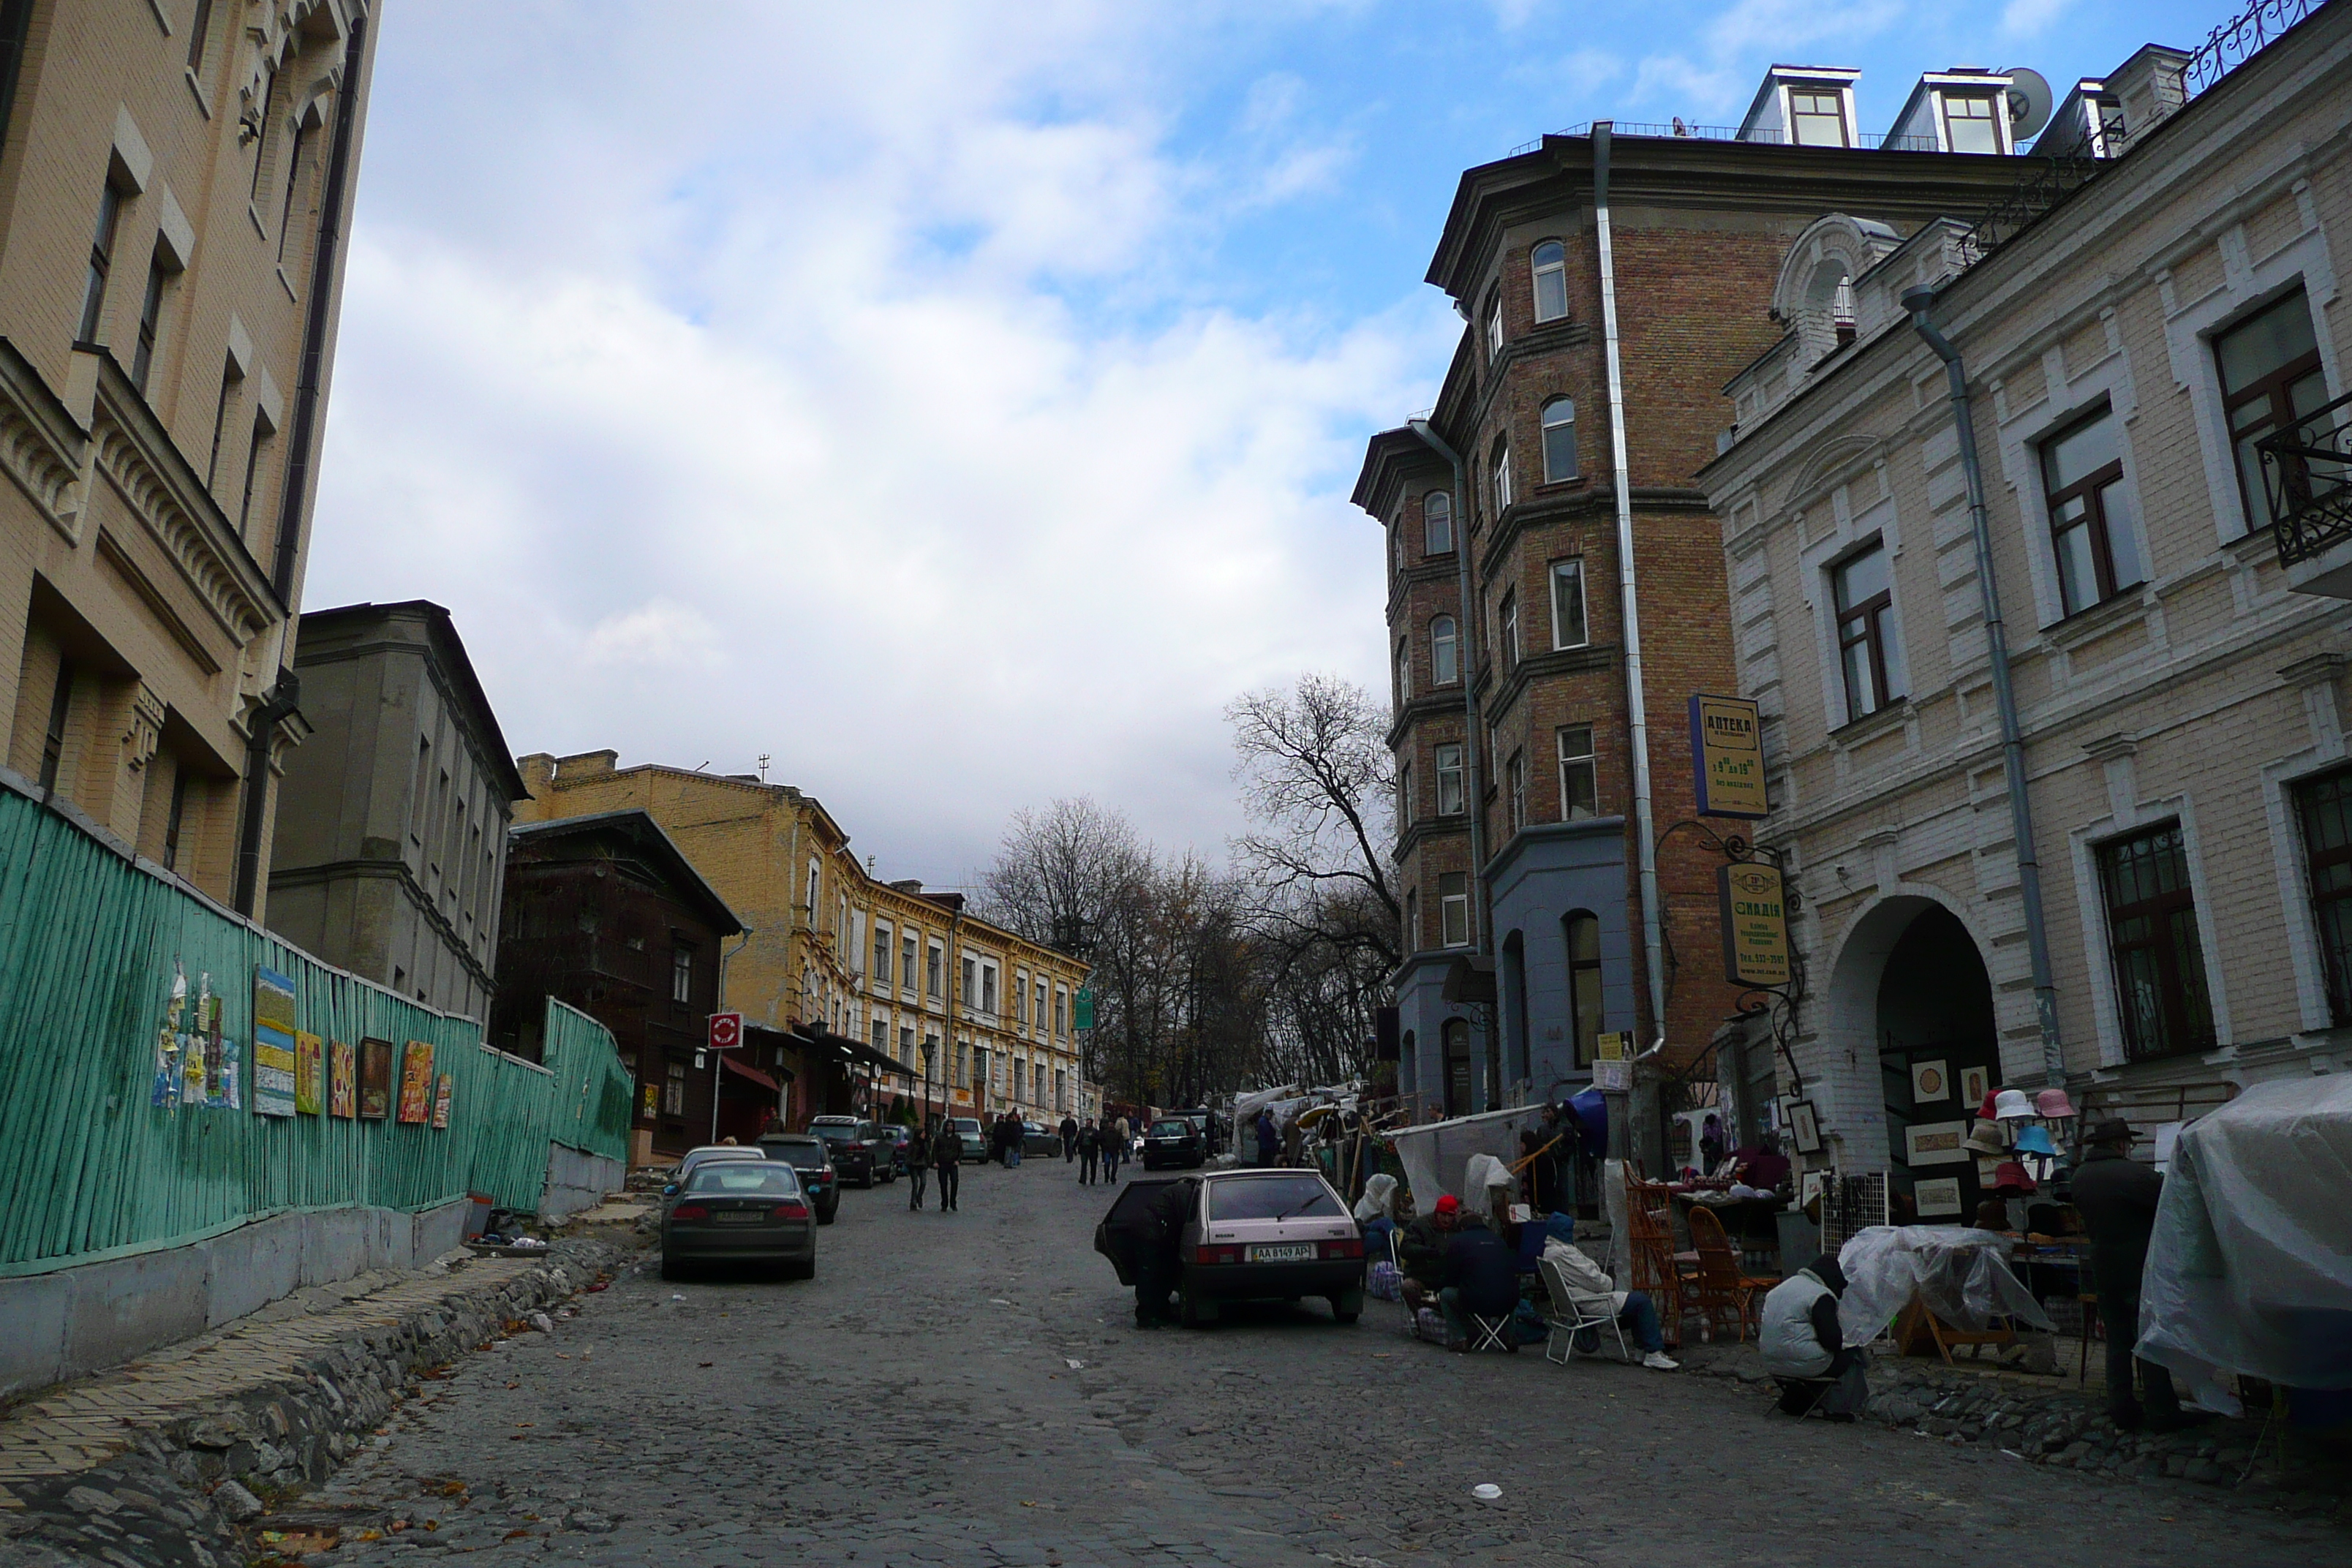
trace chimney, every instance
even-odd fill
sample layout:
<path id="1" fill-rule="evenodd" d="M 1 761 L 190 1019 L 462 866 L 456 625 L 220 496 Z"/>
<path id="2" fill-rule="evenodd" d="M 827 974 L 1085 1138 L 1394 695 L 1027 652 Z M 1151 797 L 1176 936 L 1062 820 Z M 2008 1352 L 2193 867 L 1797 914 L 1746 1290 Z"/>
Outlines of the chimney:
<path id="1" fill-rule="evenodd" d="M 556 763 L 554 757 L 548 753 L 533 753 L 516 758 L 516 767 L 522 779 L 527 795 L 533 801 L 543 800 L 551 793 Z M 516 821 L 537 820 L 537 816 L 518 808 L 513 815 Z"/>
<path id="2" fill-rule="evenodd" d="M 2152 43 L 2144 47 L 2104 79 L 2106 90 L 2117 98 L 2123 115 L 2123 141 L 2128 148 L 2184 107 L 2187 96 L 2184 79 L 2185 69 L 2192 57 L 2189 52 Z"/>
<path id="3" fill-rule="evenodd" d="M 556 760 L 556 777 L 566 783 L 612 773 L 615 769 L 618 752 L 613 749 L 567 755 Z"/>

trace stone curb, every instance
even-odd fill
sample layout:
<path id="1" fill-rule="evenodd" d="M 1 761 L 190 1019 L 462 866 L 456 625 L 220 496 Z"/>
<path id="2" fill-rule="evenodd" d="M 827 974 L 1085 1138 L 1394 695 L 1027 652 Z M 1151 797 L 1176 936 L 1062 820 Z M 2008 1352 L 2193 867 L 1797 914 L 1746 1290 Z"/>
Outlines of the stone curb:
<path id="1" fill-rule="evenodd" d="M 635 1252 L 602 1240 L 564 1239 L 554 1242 L 545 1264 L 469 1287 L 461 1273 L 446 1294 L 393 1322 L 354 1331 L 299 1364 L 296 1376 L 238 1390 L 215 1404 L 133 1428 L 131 1450 L 77 1474 L 15 1484 L 23 1509 L 0 1515 L 0 1568 L 58 1568 L 71 1564 L 224 1568 L 247 1560 L 236 1526 L 267 1524 L 259 1497 L 324 1478 L 361 1447 L 419 1380 L 505 1335 L 507 1323 L 522 1321 L 625 1266 Z"/>

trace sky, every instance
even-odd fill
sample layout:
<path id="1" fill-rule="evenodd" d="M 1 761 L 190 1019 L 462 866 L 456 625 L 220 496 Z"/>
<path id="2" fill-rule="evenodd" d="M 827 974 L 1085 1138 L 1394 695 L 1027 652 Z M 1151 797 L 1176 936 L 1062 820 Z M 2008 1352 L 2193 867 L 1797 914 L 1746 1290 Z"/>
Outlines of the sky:
<path id="1" fill-rule="evenodd" d="M 1423 276 L 1461 171 L 1590 118 L 1735 125 L 1771 61 L 1856 65 L 1862 128 L 1883 132 L 1922 69 L 2032 65 L 2058 85 L 2110 69 L 2148 40 L 2194 47 L 2225 12 L 2178 0 L 1658 0 L 1604 6 L 1552 0 L 899 0 L 887 5 L 585 0 L 392 0 L 383 5 L 306 605 L 428 598 L 449 607 L 515 752 L 616 750 L 622 761 L 765 774 L 818 795 L 882 875 L 966 885 L 1017 810 L 1082 794 L 1126 813 L 1150 840 L 1217 857 L 1240 821 L 1223 709 L 1234 697 L 1321 670 L 1385 691 L 1381 535 L 1348 500 L 1367 437 L 1432 404 L 1461 324 Z"/>

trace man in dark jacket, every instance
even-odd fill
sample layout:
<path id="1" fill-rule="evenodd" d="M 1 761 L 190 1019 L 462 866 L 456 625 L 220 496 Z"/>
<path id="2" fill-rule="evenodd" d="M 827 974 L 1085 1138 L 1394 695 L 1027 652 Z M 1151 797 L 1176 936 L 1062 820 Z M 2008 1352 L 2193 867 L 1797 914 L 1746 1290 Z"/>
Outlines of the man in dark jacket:
<path id="1" fill-rule="evenodd" d="M 1398 1239 L 1399 1264 L 1402 1274 L 1402 1287 L 1405 1303 L 1417 1312 L 1422 1307 L 1433 1304 L 1444 1281 L 1445 1250 L 1459 1219 L 1461 1205 L 1454 1195 L 1449 1194 L 1439 1196 L 1432 1213 L 1417 1215 L 1406 1224 Z"/>
<path id="2" fill-rule="evenodd" d="M 931 1140 L 928 1131 L 919 1126 L 913 1131 L 906 1150 L 909 1190 L 909 1211 L 919 1211 L 923 1207 L 926 1185 L 931 1157 Z"/>
<path id="3" fill-rule="evenodd" d="M 1076 1135 L 1076 1145 L 1080 1163 L 1079 1184 L 1092 1184 L 1096 1178 L 1101 1149 L 1101 1135 L 1096 1124 L 1090 1121 L 1079 1128 Z"/>
<path id="4" fill-rule="evenodd" d="M 940 1208 L 942 1212 L 959 1210 L 960 1168 L 962 1154 L 961 1137 L 951 1121 L 943 1120 L 931 1142 L 931 1156 L 939 1176 Z"/>
<path id="5" fill-rule="evenodd" d="M 1465 1210 L 1444 1251 L 1443 1284 L 1437 1297 L 1448 1328 L 1448 1349 L 1465 1352 L 1470 1346 L 1468 1317 L 1507 1318 L 1513 1314 L 1520 1298 L 1515 1254 L 1478 1214 Z M 1517 1340 L 1507 1332 L 1506 1342 L 1515 1352 Z"/>
<path id="6" fill-rule="evenodd" d="M 1078 1126 L 1075 1118 L 1066 1114 L 1058 1128 L 1065 1152 L 1066 1163 L 1075 1161 L 1076 1155 Z"/>
<path id="7" fill-rule="evenodd" d="M 1185 1177 L 1166 1184 L 1163 1189 L 1147 1201 L 1134 1230 L 1134 1268 L 1137 1328 L 1152 1330 L 1173 1320 L 1167 1300 L 1181 1279 L 1181 1231 L 1192 1214 L 1200 1184 L 1196 1178 Z"/>
<path id="8" fill-rule="evenodd" d="M 2091 1129 L 2084 1162 L 2074 1176 L 2071 1194 L 2093 1247 L 2092 1268 L 2099 1317 L 2106 1334 L 2107 1413 L 2117 1426 L 2131 1431 L 2144 1425 L 2158 1433 L 2178 1430 L 2212 1417 L 2181 1410 L 2168 1368 L 2135 1358 L 2141 1280 L 2164 1178 L 2152 1166 L 2131 1159 L 2132 1130 L 2123 1120 L 2111 1120 Z M 2134 1366 L 2146 1391 L 2145 1411 L 2134 1390 Z"/>

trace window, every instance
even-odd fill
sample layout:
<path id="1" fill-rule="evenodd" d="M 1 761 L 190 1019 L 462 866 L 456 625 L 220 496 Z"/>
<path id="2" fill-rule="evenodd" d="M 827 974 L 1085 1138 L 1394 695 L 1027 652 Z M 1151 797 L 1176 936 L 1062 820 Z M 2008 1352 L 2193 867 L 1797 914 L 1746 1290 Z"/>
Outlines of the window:
<path id="1" fill-rule="evenodd" d="M 1893 637 L 1891 584 L 1886 554 L 1882 542 L 1874 542 L 1832 568 L 1840 655 L 1843 671 L 1849 721 L 1876 711 L 1902 695 L 1898 667 L 1892 654 Z"/>
<path id="2" fill-rule="evenodd" d="M 280 72 L 271 68 L 265 85 L 265 95 L 258 120 L 259 130 L 248 199 L 257 209 L 261 197 L 264 175 L 271 145 L 270 135 L 275 117 L 276 91 Z"/>
<path id="3" fill-rule="evenodd" d="M 1440 616 L 1431 621 L 1430 633 L 1433 685 L 1454 684 L 1460 679 L 1458 664 L 1458 638 L 1456 624 L 1453 616 Z"/>
<path id="4" fill-rule="evenodd" d="M 1410 642 L 1402 638 L 1397 645 L 1395 659 L 1395 681 L 1397 699 L 1400 705 L 1409 701 L 1412 695 Z"/>
<path id="5" fill-rule="evenodd" d="M 1066 1036 L 1067 993 L 1057 989 L 1055 994 L 1053 1013 L 1053 1032 L 1056 1037 Z"/>
<path id="6" fill-rule="evenodd" d="M 978 963 L 974 958 L 967 956 L 961 960 L 958 1001 L 968 1007 L 973 1004 L 977 991 Z"/>
<path id="7" fill-rule="evenodd" d="M 1531 254 L 1535 320 L 1540 324 L 1565 318 L 1569 313 L 1564 246 L 1559 241 L 1547 240 L 1537 245 Z"/>
<path id="8" fill-rule="evenodd" d="M 1507 668 L 1516 667 L 1521 657 L 1518 623 L 1518 609 L 1515 587 L 1506 590 L 1499 606 L 1498 618 L 1500 648 Z"/>
<path id="9" fill-rule="evenodd" d="M 917 971 L 918 939 L 913 933 L 902 935 L 900 945 L 900 964 L 898 984 L 903 987 L 911 989 L 916 982 Z"/>
<path id="10" fill-rule="evenodd" d="M 1499 356 L 1504 344 L 1503 307 L 1499 289 L 1489 294 L 1485 313 L 1486 333 L 1488 361 L 1491 365 Z"/>
<path id="11" fill-rule="evenodd" d="M 1441 939 L 1444 945 L 1450 947 L 1464 946 L 1469 944 L 1469 900 L 1466 872 L 1449 872 L 1439 875 L 1439 887 L 1441 911 Z"/>
<path id="12" fill-rule="evenodd" d="M 981 998 L 980 1005 L 982 1011 L 992 1015 L 997 1012 L 998 972 L 993 966 L 986 966 L 981 972 Z"/>
<path id="13" fill-rule="evenodd" d="M 1588 911 L 1573 911 L 1563 920 L 1563 931 L 1569 963 L 1570 1022 L 1574 1032 L 1575 1061 L 1579 1068 L 1590 1067 L 1597 1057 L 1597 1040 L 1602 1026 L 1602 982 L 1597 918 Z"/>
<path id="14" fill-rule="evenodd" d="M 1430 555 L 1451 553 L 1454 548 L 1453 519 L 1450 491 L 1433 490 L 1423 496 L 1422 504 L 1424 528 L 1424 553 Z"/>
<path id="15" fill-rule="evenodd" d="M 196 0 L 190 26 L 190 40 L 186 64 L 190 70 L 200 70 L 204 62 L 214 0 Z"/>
<path id="16" fill-rule="evenodd" d="M 151 260 L 142 307 L 130 378 L 141 394 L 145 395 L 158 337 L 162 302 L 169 270 L 160 249 Z"/>
<path id="17" fill-rule="evenodd" d="M 1564 483 L 1579 477 L 1575 429 L 1575 408 L 1572 399 L 1564 396 L 1552 399 L 1544 405 L 1541 415 L 1543 467 L 1545 483 Z"/>
<path id="18" fill-rule="evenodd" d="M 61 659 L 58 665 L 44 735 L 39 780 L 39 786 L 45 795 L 54 793 L 59 776 L 70 711 L 75 670 L 70 661 Z"/>
<path id="19" fill-rule="evenodd" d="M 820 874 L 818 862 L 812 858 L 807 867 L 803 904 L 804 918 L 809 925 L 814 926 L 818 898 Z"/>
<path id="20" fill-rule="evenodd" d="M 212 491 L 216 488 L 217 469 L 223 439 L 236 384 L 241 376 L 233 360 L 226 360 L 213 424 L 205 482 L 206 490 Z"/>
<path id="21" fill-rule="evenodd" d="M 1439 816 L 1457 815 L 1465 811 L 1464 766 L 1464 745 L 1458 742 L 1438 744 L 1434 749 L 1436 792 L 1435 808 Z"/>
<path id="22" fill-rule="evenodd" d="M 2352 1022 L 2352 769 L 2298 785 L 2294 795 L 2302 828 L 2314 923 L 2323 954 L 2331 1021 L 2339 1026 Z"/>
<path id="23" fill-rule="evenodd" d="M 1498 437 L 1493 448 L 1490 468 L 1490 494 L 1494 515 L 1497 518 L 1513 504 L 1512 478 L 1507 440 Z"/>
<path id="24" fill-rule="evenodd" d="M 870 1024 L 870 1041 L 872 1048 L 878 1053 L 887 1055 L 887 1042 L 888 1027 L 886 1019 L 876 1017 Z"/>
<path id="25" fill-rule="evenodd" d="M 1526 762 L 1523 751 L 1514 751 L 1507 762 L 1506 772 L 1508 825 L 1511 831 L 1516 832 L 1526 825 Z"/>
<path id="26" fill-rule="evenodd" d="M 1791 140 L 1796 145 L 1843 147 L 1849 145 L 1843 107 L 1843 93 L 1836 90 L 1790 90 Z"/>
<path id="27" fill-rule="evenodd" d="M 101 324 L 105 296 L 123 194 L 110 181 L 103 184 L 89 256 L 83 306 L 77 332 L 77 342 L 94 342 Z"/>
<path id="28" fill-rule="evenodd" d="M 959 1043 L 955 1049 L 955 1081 L 958 1087 L 969 1087 L 971 1081 L 967 1043 Z"/>
<path id="29" fill-rule="evenodd" d="M 1549 569 L 1552 624 L 1552 647 L 1557 649 L 1585 646 L 1589 641 L 1582 564 L 1580 558 L 1554 562 Z"/>
<path id="30" fill-rule="evenodd" d="M 1405 931 L 1405 947 L 1408 952 L 1418 951 L 1422 937 L 1419 915 L 1417 889 L 1407 889 L 1404 918 Z"/>
<path id="31" fill-rule="evenodd" d="M 1045 1026 L 1047 1020 L 1047 985 L 1042 979 L 1034 984 L 1034 1005 L 1032 1016 L 1035 1026 L 1041 1030 Z"/>
<path id="32" fill-rule="evenodd" d="M 927 993 L 932 999 L 944 999 L 943 976 L 944 953 L 941 946 L 933 943 L 929 950 L 927 960 Z"/>
<path id="33" fill-rule="evenodd" d="M 287 257 L 288 238 L 292 227 L 297 199 L 303 173 L 301 160 L 309 127 L 307 121 L 297 121 L 288 155 L 284 195 L 278 245 L 277 260 L 282 266 Z"/>
<path id="34" fill-rule="evenodd" d="M 2126 1058 L 2139 1060 L 2211 1047 L 2214 1037 L 2194 903 L 2180 828 L 2177 821 L 2099 847 L 2098 858 Z"/>
<path id="35" fill-rule="evenodd" d="M 251 431 L 238 515 L 238 529 L 241 536 L 251 542 L 249 530 L 253 500 L 267 453 L 271 431 L 266 416 L 257 409 Z"/>
<path id="36" fill-rule="evenodd" d="M 900 1026 L 898 1032 L 898 1058 L 908 1068 L 917 1068 L 919 1064 L 915 1045 L 914 1031 L 912 1026 Z"/>
<path id="37" fill-rule="evenodd" d="M 1589 724 L 1560 727 L 1558 736 L 1561 820 L 1575 820 L 1597 816 L 1597 762 L 1593 747 L 1593 730 Z"/>
<path id="38" fill-rule="evenodd" d="M 892 934 L 888 928 L 877 923 L 874 928 L 872 949 L 873 979 L 876 985 L 886 989 L 892 984 Z"/>
<path id="39" fill-rule="evenodd" d="M 1398 813 L 1400 829 L 1409 828 L 1414 821 L 1413 781 L 1412 763 L 1408 760 L 1400 764 L 1398 777 Z"/>
<path id="40" fill-rule="evenodd" d="M 1388 542 L 1389 563 L 1392 573 L 1402 573 L 1405 563 L 1405 531 L 1403 519 L 1402 515 L 1388 529 Z"/>
<path id="41" fill-rule="evenodd" d="M 684 1115 L 685 1106 L 687 1068 L 682 1062 L 667 1063 L 663 1090 L 662 1110 L 666 1116 L 678 1117 Z"/>
<path id="42" fill-rule="evenodd" d="M 679 944 L 673 947 L 672 977 L 672 999 L 674 1003 L 686 1004 L 692 1000 L 693 971 L 693 950 L 689 946 Z"/>
<path id="43" fill-rule="evenodd" d="M 1945 97 L 1941 99 L 1946 128 L 1947 150 L 1953 153 L 1995 154 L 2001 151 L 1997 125 L 1995 101 L 1991 97 L 1968 96 L 1964 97 Z"/>
<path id="44" fill-rule="evenodd" d="M 2063 613 L 2071 615 L 2102 602 L 2142 579 L 2132 531 L 2130 500 L 2124 483 L 2112 409 L 2103 409 L 2042 444 L 2042 459 L 2053 548 L 2058 568 Z"/>
<path id="45" fill-rule="evenodd" d="M 2269 526 L 2273 521 L 2255 442 L 2309 416 L 2328 401 L 2305 294 L 2300 289 L 2214 338 L 2225 410 L 2249 528 Z"/>
<path id="46" fill-rule="evenodd" d="M 1032 1062 L 1033 1087 L 1032 1099 L 1033 1102 L 1041 1103 L 1045 1100 L 1045 1069 L 1043 1064 Z"/>

